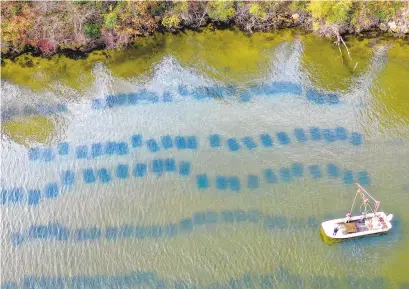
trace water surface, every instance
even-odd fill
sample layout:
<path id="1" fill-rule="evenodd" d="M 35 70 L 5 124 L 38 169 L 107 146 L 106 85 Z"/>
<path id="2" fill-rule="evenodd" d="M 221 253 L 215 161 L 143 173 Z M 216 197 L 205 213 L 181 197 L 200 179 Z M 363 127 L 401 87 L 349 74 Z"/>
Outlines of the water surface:
<path id="1" fill-rule="evenodd" d="M 37 284 L 35 288 L 117 288 L 272 288 L 273 284 L 278 288 L 369 288 L 405 288 L 409 282 L 409 213 L 409 121 L 409 45 L 398 41 L 349 40 L 352 61 L 329 41 L 291 31 L 276 33 L 257 33 L 250 37 L 231 30 L 175 35 L 159 35 L 139 41 L 138 48 L 124 51 L 95 51 L 85 59 L 74 61 L 61 56 L 44 59 L 22 55 L 13 63 L 7 59 L 2 70 L 1 263 L 3 288 L 32 288 L 28 284 Z M 395 215 L 393 230 L 388 235 L 331 245 L 322 241 L 318 223 L 329 218 L 342 216 L 349 210 L 355 191 L 355 181 L 361 181 L 381 202 L 381 209 Z"/>

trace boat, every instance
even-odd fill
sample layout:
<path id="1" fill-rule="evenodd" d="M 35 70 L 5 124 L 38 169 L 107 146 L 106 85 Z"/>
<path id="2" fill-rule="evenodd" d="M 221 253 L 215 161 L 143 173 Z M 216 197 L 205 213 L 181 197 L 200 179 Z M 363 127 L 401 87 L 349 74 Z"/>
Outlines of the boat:
<path id="1" fill-rule="evenodd" d="M 392 223 L 393 215 L 391 214 L 387 215 L 385 212 L 379 211 L 380 203 L 365 190 L 361 185 L 357 183 L 357 191 L 354 198 L 350 212 L 347 213 L 345 218 L 340 218 L 322 222 L 321 228 L 326 238 L 337 240 L 349 239 L 371 235 L 374 235 L 386 233 L 392 229 Z M 356 201 L 361 198 L 362 202 L 359 208 L 361 213 L 360 215 L 353 215 L 353 211 Z"/>

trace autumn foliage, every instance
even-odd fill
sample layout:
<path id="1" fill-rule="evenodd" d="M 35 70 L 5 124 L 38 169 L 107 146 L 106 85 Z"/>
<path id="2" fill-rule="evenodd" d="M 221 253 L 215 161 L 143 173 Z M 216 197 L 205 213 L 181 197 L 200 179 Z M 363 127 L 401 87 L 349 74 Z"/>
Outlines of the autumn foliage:
<path id="1" fill-rule="evenodd" d="M 31 4 L 22 2 L 4 2 L 1 7 L 2 25 L 2 39 L 1 37 L 2 44 L 17 50 L 23 49 L 25 45 L 36 45 L 36 42 L 32 38 L 30 34 L 34 26 L 35 22 L 35 15 L 34 10 Z"/>
<path id="2" fill-rule="evenodd" d="M 356 33 L 384 25 L 398 17 L 400 22 L 389 24 L 390 29 L 398 34 L 409 34 L 409 2 L 391 1 L 371 1 L 357 2 L 344 0 L 327 2 L 323 1 L 267 1 L 263 2 L 249 1 L 129 1 L 61 1 L 2 2 L 1 11 L 2 20 L 1 51 L 7 55 L 15 55 L 31 47 L 46 55 L 54 53 L 60 49 L 89 50 L 99 47 L 115 48 L 129 46 L 136 42 L 138 38 L 147 36 L 157 31 L 179 31 L 186 28 L 195 29 L 210 23 L 216 26 L 234 25 L 249 33 L 285 27 L 301 26 L 306 29 L 328 36 L 345 32 Z"/>

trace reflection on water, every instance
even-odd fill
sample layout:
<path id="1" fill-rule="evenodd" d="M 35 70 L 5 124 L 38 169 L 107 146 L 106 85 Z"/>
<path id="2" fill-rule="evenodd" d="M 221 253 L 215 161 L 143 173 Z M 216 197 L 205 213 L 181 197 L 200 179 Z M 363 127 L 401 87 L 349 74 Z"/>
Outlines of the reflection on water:
<path id="1" fill-rule="evenodd" d="M 388 51 L 388 56 L 386 65 L 383 71 L 380 73 L 378 82 L 374 86 L 372 90 L 374 97 L 372 101 L 373 110 L 375 110 L 380 123 L 386 127 L 398 127 L 397 130 L 399 134 L 399 126 L 409 126 L 409 48 L 407 44 L 400 43 L 392 46 Z"/>
<path id="2" fill-rule="evenodd" d="M 398 288 L 408 282 L 407 267 L 409 260 L 409 224 L 407 187 L 409 167 L 409 128 L 408 45 L 398 42 L 349 41 L 352 60 L 339 54 L 338 48 L 329 41 L 289 31 L 277 33 L 257 33 L 250 37 L 233 30 L 167 35 L 160 34 L 141 40 L 136 49 L 121 51 L 95 51 L 88 58 L 75 61 L 60 56 L 44 59 L 21 56 L 13 63 L 7 59 L 2 71 L 1 232 L 2 288 L 273 288 Z M 356 180 L 366 186 L 382 203 L 383 210 L 396 216 L 392 232 L 384 236 L 327 246 L 319 236 L 320 221 L 341 216 L 350 208 Z"/>
<path id="3" fill-rule="evenodd" d="M 336 45 L 329 45 L 328 40 L 311 35 L 307 35 L 302 38 L 304 46 L 303 61 L 303 68 L 309 75 L 311 80 L 318 88 L 330 90 L 335 90 L 345 92 L 350 89 L 354 78 L 367 71 L 369 62 L 373 53 L 373 49 L 369 45 L 373 40 L 358 41 L 352 38 L 348 43 L 351 59 L 348 56 L 348 52 L 341 47 L 341 52 Z"/>

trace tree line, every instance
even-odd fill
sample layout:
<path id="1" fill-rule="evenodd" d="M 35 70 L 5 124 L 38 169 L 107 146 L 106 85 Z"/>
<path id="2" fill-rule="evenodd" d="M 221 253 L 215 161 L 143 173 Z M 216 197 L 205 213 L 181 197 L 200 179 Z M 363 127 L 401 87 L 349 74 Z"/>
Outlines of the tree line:
<path id="1" fill-rule="evenodd" d="M 338 37 L 345 33 L 357 33 L 381 27 L 380 24 L 404 17 L 409 24 L 409 2 L 393 1 L 366 1 L 362 2 L 346 1 L 317 2 L 313 1 L 280 1 L 268 2 L 222 1 L 208 2 L 202 1 L 46 1 L 18 2 L 14 1 L 2 2 L 1 12 L 2 20 L 1 51 L 4 57 L 10 57 L 31 49 L 46 56 L 65 49 L 87 51 L 98 47 L 113 48 L 127 47 L 136 43 L 138 38 L 150 35 L 157 31 L 168 31 L 176 33 L 185 29 L 197 29 L 209 25 L 220 28 L 235 26 L 250 34 L 256 31 L 268 31 L 288 27 L 298 27 L 329 37 Z M 402 34 L 409 33 L 404 29 L 399 30 L 394 22 L 385 28 Z"/>

